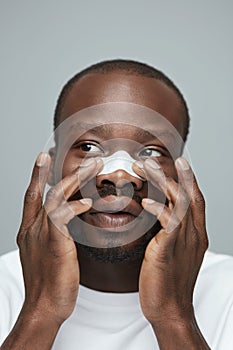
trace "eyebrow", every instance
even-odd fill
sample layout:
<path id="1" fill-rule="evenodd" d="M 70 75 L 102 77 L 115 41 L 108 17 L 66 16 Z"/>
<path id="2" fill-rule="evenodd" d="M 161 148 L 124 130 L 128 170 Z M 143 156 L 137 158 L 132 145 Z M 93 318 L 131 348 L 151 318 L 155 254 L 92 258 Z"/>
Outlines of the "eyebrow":
<path id="1" fill-rule="evenodd" d="M 163 136 L 168 137 L 172 137 L 173 141 L 175 138 L 175 137 L 173 133 L 166 130 L 162 130 L 154 129 L 155 130 L 151 129 L 149 130 L 137 129 L 135 133 L 137 136 L 145 138 L 159 138 Z"/>
<path id="2" fill-rule="evenodd" d="M 107 138 L 111 133 L 111 128 L 109 125 L 105 124 L 94 123 L 90 124 L 86 123 L 82 123 L 78 124 L 75 124 L 72 128 L 80 130 L 81 129 L 82 129 L 87 132 L 91 132 L 89 133 L 100 135 Z"/>
<path id="3" fill-rule="evenodd" d="M 79 130 L 82 129 L 87 132 L 89 132 L 98 136 L 101 136 L 107 138 L 111 136 L 112 130 L 112 126 L 106 124 L 92 123 L 91 124 L 87 123 L 79 123 L 72 126 L 72 130 L 77 129 Z M 144 138 L 146 139 L 166 137 L 172 138 L 174 142 L 176 138 L 172 132 L 168 130 L 160 130 L 156 129 L 144 130 L 136 126 L 131 125 L 135 127 L 134 135 L 140 138 Z M 115 123 L 116 125 L 119 123 Z M 178 130 L 177 133 L 178 135 Z"/>

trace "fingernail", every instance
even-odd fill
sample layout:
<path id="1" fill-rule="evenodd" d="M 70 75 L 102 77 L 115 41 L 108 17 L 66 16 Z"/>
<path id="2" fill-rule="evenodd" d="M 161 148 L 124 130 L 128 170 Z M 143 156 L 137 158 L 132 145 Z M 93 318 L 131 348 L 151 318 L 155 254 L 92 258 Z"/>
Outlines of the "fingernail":
<path id="1" fill-rule="evenodd" d="M 136 161 L 134 164 L 139 168 L 142 170 L 145 170 L 143 168 L 144 166 L 142 162 L 140 161 Z"/>
<path id="2" fill-rule="evenodd" d="M 133 163 L 132 168 L 134 171 L 135 172 L 134 168 L 135 166 L 140 170 L 143 175 L 142 176 L 140 175 L 142 180 L 145 181 L 146 181 L 146 178 L 144 180 L 143 176 L 146 177 L 146 173 L 144 167 L 143 163 L 139 161 L 135 161 L 137 162 Z"/>
<path id="3" fill-rule="evenodd" d="M 91 206 L 92 204 L 92 199 L 86 198 L 85 199 L 81 199 L 80 202 L 84 205 L 86 205 Z"/>
<path id="4" fill-rule="evenodd" d="M 46 153 L 41 152 L 38 156 L 36 162 L 36 164 L 39 168 L 40 167 L 44 166 L 48 158 L 48 154 Z"/>
<path id="5" fill-rule="evenodd" d="M 149 198 L 144 198 L 143 201 L 145 204 L 150 204 L 148 205 L 155 203 L 155 201 Z"/>
<path id="6" fill-rule="evenodd" d="M 101 166 L 100 165 L 102 166 L 103 164 L 103 160 L 100 158 L 96 158 L 97 166 Z"/>
<path id="7" fill-rule="evenodd" d="M 80 165 L 80 167 L 88 167 L 94 164 L 95 163 L 95 159 L 93 158 L 88 158 L 90 159 L 85 159 Z"/>
<path id="8" fill-rule="evenodd" d="M 189 170 L 190 167 L 189 164 L 185 158 L 181 157 L 176 160 L 176 161 L 181 169 L 184 171 Z"/>
<path id="9" fill-rule="evenodd" d="M 146 164 L 148 164 L 152 169 L 156 170 L 160 170 L 161 168 L 160 164 L 157 162 L 153 160 L 149 159 L 147 161 L 146 159 Z"/>

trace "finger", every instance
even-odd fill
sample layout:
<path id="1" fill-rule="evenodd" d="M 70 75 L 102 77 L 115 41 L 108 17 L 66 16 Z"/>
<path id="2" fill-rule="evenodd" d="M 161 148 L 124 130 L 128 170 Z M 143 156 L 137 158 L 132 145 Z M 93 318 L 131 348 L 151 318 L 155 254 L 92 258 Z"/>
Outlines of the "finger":
<path id="1" fill-rule="evenodd" d="M 200 190 L 193 172 L 188 162 L 185 158 L 181 157 L 175 161 L 175 164 L 181 183 L 187 194 L 190 202 L 190 207 L 192 214 L 194 223 L 199 230 L 203 231 L 203 227 L 205 227 L 205 201 L 202 193 Z"/>
<path id="2" fill-rule="evenodd" d="M 146 170 L 153 185 L 158 185 L 165 194 L 169 202 L 169 208 L 174 208 L 174 213 L 181 221 L 186 213 L 189 206 L 189 200 L 183 188 L 181 183 L 177 183 L 171 176 L 164 174 L 163 170 L 159 163 L 154 161 L 155 160 L 147 159 L 144 164 Z"/>
<path id="3" fill-rule="evenodd" d="M 44 220 L 44 210 L 43 208 L 38 212 L 37 216 L 33 222 L 28 228 L 24 230 L 24 229 L 19 230 L 19 232 L 16 239 L 17 244 L 21 252 L 26 246 L 25 247 L 25 242 L 28 244 L 37 239 L 40 234 L 41 230 Z M 25 239 L 26 237 L 26 241 Z"/>
<path id="4" fill-rule="evenodd" d="M 146 171 L 145 173 L 143 162 L 139 161 L 137 161 L 133 163 L 132 168 L 135 173 L 145 180 L 147 180 L 146 175 Z"/>
<path id="5" fill-rule="evenodd" d="M 74 217 L 83 213 L 87 211 L 91 208 L 92 204 L 92 199 L 88 198 L 87 198 L 77 201 L 67 202 L 62 205 L 58 208 L 50 213 L 48 214 L 50 228 L 52 227 L 51 225 L 55 226 L 58 230 L 67 236 L 70 237 L 66 226 Z M 57 234 L 55 230 L 48 231 L 52 234 Z M 59 239 L 59 237 L 56 238 Z"/>
<path id="6" fill-rule="evenodd" d="M 148 174 L 145 167 L 145 162 L 137 161 L 134 163 L 133 163 L 132 167 L 136 174 L 138 174 L 138 175 L 146 180 L 148 180 Z M 160 174 L 159 172 L 160 177 L 155 179 L 157 180 L 155 181 L 153 181 L 153 177 L 152 179 L 150 175 L 149 177 L 149 179 L 156 188 L 160 190 L 162 189 L 160 185 L 161 180 L 162 181 L 165 181 L 164 173 L 162 171 Z M 157 171 L 160 168 L 156 168 Z M 149 176 L 150 174 L 150 172 L 149 171 Z"/>
<path id="7" fill-rule="evenodd" d="M 87 198 L 77 201 L 67 202 L 62 205 L 58 208 L 53 211 L 48 215 L 51 221 L 55 223 L 60 226 L 61 225 L 67 225 L 74 217 L 83 213 L 87 211 L 91 208 L 92 203 L 92 199 Z"/>
<path id="8" fill-rule="evenodd" d="M 77 190 L 79 188 L 83 187 L 89 180 L 95 176 L 102 170 L 103 166 L 103 162 L 101 158 L 90 158 L 81 163 L 75 174 L 78 175 L 78 185 L 74 180 L 71 185 L 67 184 L 66 185 L 66 180 L 64 178 L 64 184 L 62 183 L 63 186 L 64 196 L 67 201 Z"/>
<path id="9" fill-rule="evenodd" d="M 35 220 L 42 206 L 43 195 L 49 171 L 51 159 L 48 153 L 40 153 L 37 159 L 33 169 L 30 183 L 28 188 L 25 194 L 24 200 L 23 213 L 21 228 L 28 228 Z"/>
<path id="10" fill-rule="evenodd" d="M 48 213 L 54 210 L 72 196 L 78 190 L 82 187 L 102 169 L 103 163 L 101 159 L 92 158 L 85 162 L 83 162 L 83 165 L 79 167 L 78 171 L 69 175 L 65 177 L 57 184 L 48 191 L 45 202 L 44 207 Z"/>
<path id="11" fill-rule="evenodd" d="M 149 176 L 150 181 L 151 181 L 154 186 L 159 186 L 159 188 L 163 191 L 170 202 L 174 205 L 176 200 L 176 198 L 178 191 L 178 184 L 169 176 L 165 174 L 162 168 L 159 163 L 151 159 L 147 159 L 144 163 L 144 168 Z"/>
<path id="12" fill-rule="evenodd" d="M 181 223 L 177 216 L 175 216 L 174 212 L 165 205 L 148 198 L 144 198 L 142 201 L 142 205 L 144 208 L 146 210 L 157 217 L 161 224 L 161 225 L 167 233 L 171 233 L 173 232 L 178 233 L 181 227 Z"/>

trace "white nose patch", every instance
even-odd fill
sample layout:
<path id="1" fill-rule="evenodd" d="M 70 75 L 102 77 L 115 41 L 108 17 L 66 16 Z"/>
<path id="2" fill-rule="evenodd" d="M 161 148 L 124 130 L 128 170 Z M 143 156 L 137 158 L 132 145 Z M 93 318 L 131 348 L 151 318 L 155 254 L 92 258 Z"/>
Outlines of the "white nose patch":
<path id="1" fill-rule="evenodd" d="M 141 179 L 143 179 L 135 173 L 132 168 L 133 164 L 136 160 L 129 155 L 126 151 L 121 150 L 114 153 L 111 156 L 107 157 L 102 157 L 101 159 L 103 160 L 104 166 L 102 170 L 98 175 L 107 174 L 113 173 L 114 172 L 118 170 L 123 170 L 134 177 Z"/>

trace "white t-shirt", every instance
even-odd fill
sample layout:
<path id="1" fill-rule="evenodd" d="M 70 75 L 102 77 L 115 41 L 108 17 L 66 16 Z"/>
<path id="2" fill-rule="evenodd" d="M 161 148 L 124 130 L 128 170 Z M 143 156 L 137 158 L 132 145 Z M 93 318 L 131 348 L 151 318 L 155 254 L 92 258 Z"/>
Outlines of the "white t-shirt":
<path id="1" fill-rule="evenodd" d="M 72 314 L 61 327 L 53 346 L 52 350 L 123 350 L 154 350 L 159 349 L 156 338 L 150 325 L 143 316 L 140 306 L 138 293 L 102 293 L 80 286 L 79 293 L 76 306 Z M 233 349 L 233 257 L 207 252 L 195 287 L 194 298 L 194 306 L 197 320 L 202 333 L 212 350 L 228 350 Z M 18 251 L 15 251 L 0 257 L 0 345 L 6 338 L 14 324 L 21 309 L 24 298 L 24 288 L 21 268 Z"/>

